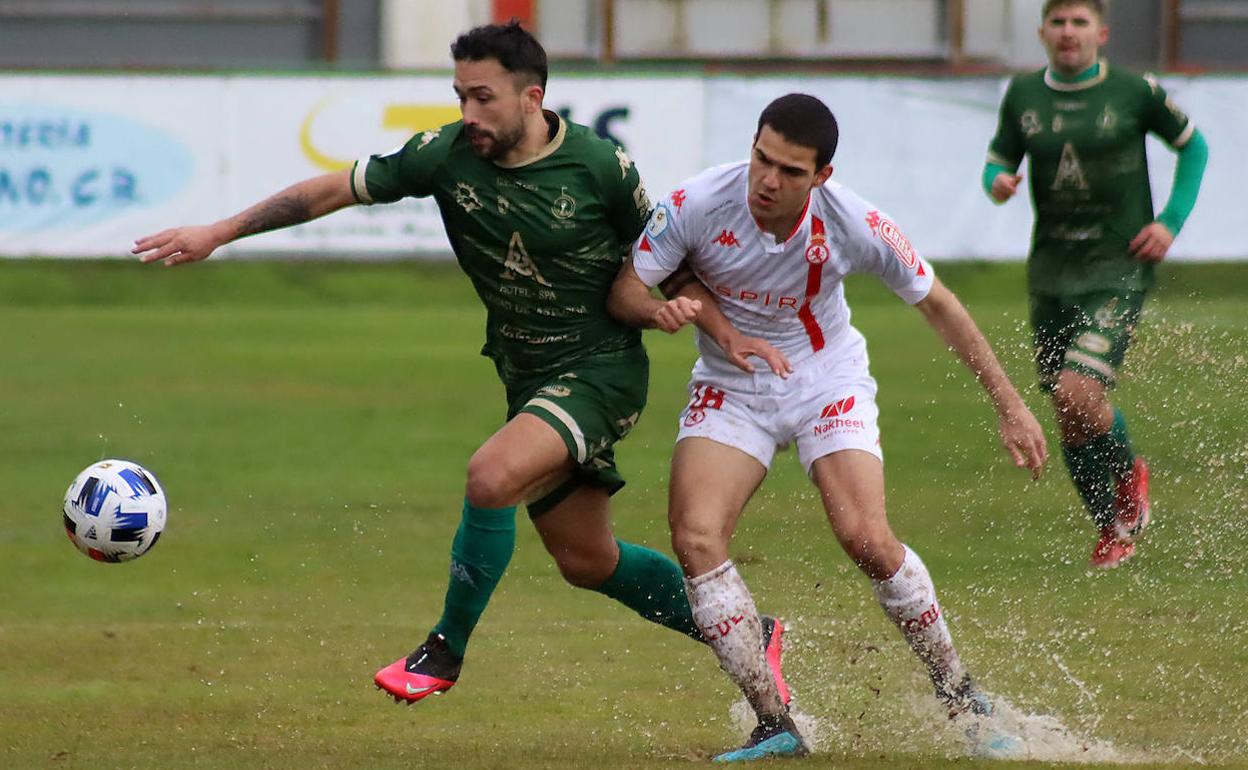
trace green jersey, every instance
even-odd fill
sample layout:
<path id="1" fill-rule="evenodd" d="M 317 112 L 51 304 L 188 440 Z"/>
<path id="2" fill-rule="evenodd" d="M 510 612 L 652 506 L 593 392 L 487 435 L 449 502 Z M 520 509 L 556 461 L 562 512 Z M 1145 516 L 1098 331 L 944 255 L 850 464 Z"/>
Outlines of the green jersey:
<path id="1" fill-rule="evenodd" d="M 640 331 L 619 324 L 606 313 L 606 297 L 627 252 L 645 225 L 651 206 L 634 164 L 622 149 L 583 126 L 546 114 L 556 133 L 537 158 L 509 167 L 474 155 L 460 122 L 413 136 L 401 149 L 357 163 L 352 176 L 353 191 L 361 203 L 392 202 L 406 196 L 434 196 L 453 251 L 487 310 L 486 340 L 482 353 L 493 360 L 504 383 L 509 385 L 563 368 L 586 357 L 632 350 L 640 346 Z"/>
<path id="2" fill-rule="evenodd" d="M 1028 268 L 1029 290 L 1035 294 L 1074 294 L 1106 289 L 1148 290 L 1154 281 L 1154 265 L 1131 258 L 1128 242 L 1154 218 L 1145 147 L 1145 135 L 1151 131 L 1176 149 L 1182 147 L 1193 134 L 1194 126 L 1152 79 L 1110 69 L 1103 59 L 1095 76 L 1077 83 L 1060 82 L 1047 69 L 1013 77 L 1001 106 L 998 130 L 990 146 L 989 162 L 1016 170 L 1025 154 L 1030 156 L 1030 190 L 1036 216 Z"/>

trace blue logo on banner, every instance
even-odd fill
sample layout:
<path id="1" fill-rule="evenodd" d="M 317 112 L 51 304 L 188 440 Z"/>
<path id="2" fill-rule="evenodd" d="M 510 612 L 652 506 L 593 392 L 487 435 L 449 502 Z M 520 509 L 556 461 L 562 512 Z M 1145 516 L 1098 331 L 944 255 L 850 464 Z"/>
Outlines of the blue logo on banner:
<path id="1" fill-rule="evenodd" d="M 179 140 L 160 130 L 120 115 L 46 105 L 0 105 L 0 232 L 29 232 L 47 229 L 73 229 L 91 225 L 134 207 L 164 201 L 190 183 L 193 170 L 192 154 Z"/>

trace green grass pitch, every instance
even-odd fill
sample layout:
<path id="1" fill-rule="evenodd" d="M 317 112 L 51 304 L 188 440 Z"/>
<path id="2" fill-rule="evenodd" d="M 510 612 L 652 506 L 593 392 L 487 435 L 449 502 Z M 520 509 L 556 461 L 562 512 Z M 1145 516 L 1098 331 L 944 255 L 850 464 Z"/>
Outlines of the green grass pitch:
<path id="1" fill-rule="evenodd" d="M 706 649 L 640 620 L 602 597 L 565 586 L 523 517 L 515 558 L 475 636 L 460 685 L 444 697 L 404 709 L 373 689 L 372 672 L 413 648 L 438 616 L 468 456 L 504 417 L 501 390 L 480 350 L 483 312 L 452 265 L 215 263 L 169 270 L 117 262 L 0 261 L 0 766 L 7 768 L 675 768 L 699 766 L 743 737 L 728 711 L 739 697 Z M 733 551 L 762 608 L 792 623 L 786 667 L 799 709 L 813 720 L 818 749 L 803 768 L 1024 768 L 1064 761 L 1126 761 L 1160 767 L 1248 767 L 1248 319 L 1248 264 L 1165 266 L 1118 393 L 1139 450 L 1152 461 L 1155 521 L 1133 562 L 1108 574 L 1090 574 L 1085 565 L 1095 536 L 1060 465 L 1051 416 L 1031 377 L 1021 265 L 937 265 L 971 309 L 1044 425 L 1055 459 L 1039 483 L 1012 467 L 997 442 L 994 417 L 982 393 L 914 312 L 867 278 L 847 286 L 855 322 L 868 338 L 880 394 L 891 522 L 931 568 L 962 656 L 985 687 L 1005 699 L 1029 727 L 1061 723 L 1070 734 L 1046 732 L 1031 764 L 961 758 L 956 734 L 935 713 L 924 677 L 834 541 L 792 453 L 782 453 L 739 529 Z M 66 486 L 82 467 L 109 455 L 135 459 L 159 474 L 172 504 L 168 529 L 155 550 L 135 563 L 103 566 L 78 555 L 62 532 L 58 508 Z M 619 453 L 629 484 L 615 499 L 617 534 L 670 552 L 665 519 L 667 460 L 693 352 L 689 332 L 674 337 L 648 332 L 653 368 L 650 407 Z"/>

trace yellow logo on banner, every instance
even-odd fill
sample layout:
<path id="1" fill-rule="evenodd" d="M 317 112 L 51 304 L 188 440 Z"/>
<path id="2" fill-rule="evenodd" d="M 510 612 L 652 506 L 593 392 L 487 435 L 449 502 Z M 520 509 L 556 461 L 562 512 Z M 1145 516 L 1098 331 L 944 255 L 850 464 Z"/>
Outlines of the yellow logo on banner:
<path id="1" fill-rule="evenodd" d="M 455 106 L 414 104 L 392 104 L 385 107 L 382 119 L 382 128 L 393 131 L 402 130 L 409 134 L 441 127 L 460 118 L 459 108 Z M 321 151 L 314 145 L 311 134 L 312 126 L 320 114 L 330 103 L 331 99 L 325 99 L 313 108 L 304 119 L 300 128 L 300 145 L 304 155 L 315 166 L 325 171 L 337 171 L 349 168 L 356 159 L 339 159 Z"/>

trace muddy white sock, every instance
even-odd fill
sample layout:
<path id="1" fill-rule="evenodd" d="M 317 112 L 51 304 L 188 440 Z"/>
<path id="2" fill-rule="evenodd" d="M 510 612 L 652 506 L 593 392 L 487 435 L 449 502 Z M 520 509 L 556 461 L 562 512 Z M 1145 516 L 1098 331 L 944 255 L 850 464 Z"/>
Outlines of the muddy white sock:
<path id="1" fill-rule="evenodd" d="M 766 661 L 762 645 L 762 626 L 751 594 L 731 561 L 727 561 L 705 574 L 685 579 L 685 586 L 695 621 L 718 658 L 721 667 L 738 686 L 759 717 L 785 713 L 785 708 Z"/>
<path id="2" fill-rule="evenodd" d="M 938 691 L 952 692 L 965 674 L 939 605 L 930 575 L 920 557 L 906 546 L 904 560 L 897 572 L 887 580 L 872 580 L 874 594 L 886 614 L 898 627 L 906 641 L 925 667 Z"/>

